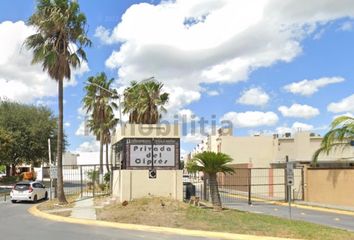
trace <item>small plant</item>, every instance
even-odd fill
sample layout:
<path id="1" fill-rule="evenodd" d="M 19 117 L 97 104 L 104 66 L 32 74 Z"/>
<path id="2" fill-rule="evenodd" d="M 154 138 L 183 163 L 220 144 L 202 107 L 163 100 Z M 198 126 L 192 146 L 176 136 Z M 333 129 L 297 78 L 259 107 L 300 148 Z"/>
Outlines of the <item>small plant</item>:
<path id="1" fill-rule="evenodd" d="M 112 173 L 111 175 L 111 172 L 107 172 L 104 176 L 104 181 L 106 184 L 110 183 Z"/>
<path id="2" fill-rule="evenodd" d="M 107 184 L 101 183 L 102 184 L 98 184 L 98 186 L 101 191 L 105 191 L 105 190 L 107 186 Z"/>
<path id="3" fill-rule="evenodd" d="M 93 186 L 93 182 L 87 182 L 87 186 L 89 190 L 92 190 Z"/>
<path id="4" fill-rule="evenodd" d="M 96 170 L 91 170 L 86 173 L 87 175 L 87 176 L 92 183 L 92 184 L 94 183 L 98 183 L 99 181 L 99 172 L 98 170 L 94 171 Z"/>

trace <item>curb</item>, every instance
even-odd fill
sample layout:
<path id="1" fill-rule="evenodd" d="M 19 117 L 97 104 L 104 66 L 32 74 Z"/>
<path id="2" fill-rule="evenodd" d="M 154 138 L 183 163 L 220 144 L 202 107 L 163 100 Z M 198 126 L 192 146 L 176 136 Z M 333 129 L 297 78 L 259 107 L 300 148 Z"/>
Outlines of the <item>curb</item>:
<path id="1" fill-rule="evenodd" d="M 291 206 L 296 208 L 309 210 L 325 212 L 339 214 L 351 216 L 354 216 L 354 212 L 352 211 L 344 210 L 329 208 L 320 207 L 316 206 L 306 205 L 296 203 L 292 203 Z M 281 206 L 288 206 L 288 203 L 284 202 L 279 202 L 270 200 L 266 200 L 257 198 L 252 198 L 253 201 L 269 203 L 270 204 Z M 236 198 L 242 198 L 247 199 L 246 197 L 240 196 L 236 196 L 232 194 L 225 194 L 228 196 Z"/>
<path id="2" fill-rule="evenodd" d="M 121 229 L 127 230 L 142 231 L 156 233 L 170 234 L 197 237 L 204 237 L 222 239 L 248 240 L 289 240 L 289 238 L 284 238 L 270 237 L 249 235 L 228 233 L 197 230 L 182 229 L 176 228 L 161 227 L 142 225 L 133 224 L 119 223 L 97 220 L 91 220 L 81 219 L 69 217 L 65 217 L 51 214 L 40 211 L 37 207 L 39 205 L 36 205 L 27 210 L 28 212 L 34 216 L 54 221 L 69 223 L 102 227 Z"/>

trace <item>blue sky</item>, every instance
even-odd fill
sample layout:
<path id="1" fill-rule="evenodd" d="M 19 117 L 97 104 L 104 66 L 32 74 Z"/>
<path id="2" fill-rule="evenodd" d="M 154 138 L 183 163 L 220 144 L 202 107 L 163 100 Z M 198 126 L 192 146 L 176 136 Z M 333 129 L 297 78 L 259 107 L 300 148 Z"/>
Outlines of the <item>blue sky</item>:
<path id="1" fill-rule="evenodd" d="M 245 1 L 183 0 L 159 2 L 155 1 L 81 1 L 80 5 L 88 20 L 88 33 L 93 42 L 93 47 L 87 50 L 89 63 L 74 74 L 74 78 L 65 89 L 65 131 L 69 138 L 70 150 L 86 151 L 98 149 L 92 137 L 83 136 L 80 130 L 84 117 L 79 114 L 83 92 L 83 82 L 90 76 L 105 70 L 108 76 L 116 79 L 116 86 L 121 90 L 131 81 L 153 76 L 164 83 L 171 96 L 168 108 L 170 120 L 172 115 L 192 115 L 210 120 L 214 114 L 219 126 L 221 118 L 233 122 L 235 135 L 248 135 L 259 131 L 265 134 L 286 132 L 300 129 L 324 133 L 334 116 L 345 114 L 354 115 L 354 3 L 346 0 L 338 1 L 330 0 L 307 2 L 294 0 L 280 3 L 276 0 L 265 0 L 255 7 Z M 4 57 L 0 59 L 0 96 L 27 103 L 46 104 L 57 113 L 55 83 L 40 87 L 45 83 L 51 81 L 45 74 L 41 75 L 40 67 L 27 63 L 32 53 L 21 51 L 19 43 L 33 31 L 23 24 L 34 11 L 36 1 L 2 0 L 0 4 L 0 47 Z M 203 137 L 198 134 L 183 137 L 182 148 L 187 152 Z M 20 75 L 20 71 L 28 71 Z"/>

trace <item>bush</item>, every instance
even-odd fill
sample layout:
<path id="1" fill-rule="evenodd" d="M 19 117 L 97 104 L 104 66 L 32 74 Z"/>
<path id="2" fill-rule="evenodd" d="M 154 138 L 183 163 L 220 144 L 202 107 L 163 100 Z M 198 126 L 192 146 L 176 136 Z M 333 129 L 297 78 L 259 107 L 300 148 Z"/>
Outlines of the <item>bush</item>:
<path id="1" fill-rule="evenodd" d="M 7 177 L 5 176 L 1 178 L 0 182 L 3 184 L 10 184 L 15 183 L 21 180 L 19 176 L 9 176 Z"/>
<path id="2" fill-rule="evenodd" d="M 87 175 L 87 176 L 92 183 L 98 183 L 99 179 L 99 172 L 98 170 L 94 171 L 95 170 L 91 170 L 86 173 Z"/>
<path id="3" fill-rule="evenodd" d="M 106 183 L 110 183 L 112 173 L 111 175 L 111 172 L 107 172 L 104 176 L 104 182 Z"/>

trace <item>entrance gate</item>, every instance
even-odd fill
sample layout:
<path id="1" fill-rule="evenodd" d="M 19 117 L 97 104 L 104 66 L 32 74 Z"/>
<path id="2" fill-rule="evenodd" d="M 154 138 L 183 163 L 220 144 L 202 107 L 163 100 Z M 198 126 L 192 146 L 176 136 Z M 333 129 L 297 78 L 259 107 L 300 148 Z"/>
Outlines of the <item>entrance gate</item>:
<path id="1" fill-rule="evenodd" d="M 63 165 L 63 173 L 64 191 L 67 196 L 72 195 L 76 195 L 81 198 L 92 197 L 103 195 L 107 195 L 111 193 L 111 174 L 112 166 L 108 165 L 110 172 L 107 168 L 107 165 L 103 165 L 103 173 L 100 177 L 100 165 Z M 50 178 L 49 167 L 43 167 L 42 173 L 43 175 L 43 181 L 48 188 L 50 185 Z"/>

